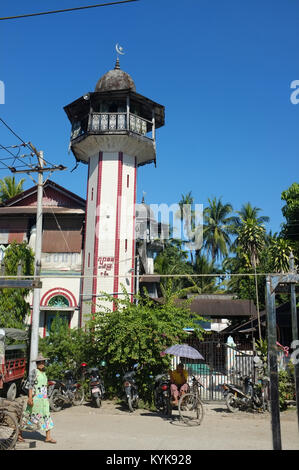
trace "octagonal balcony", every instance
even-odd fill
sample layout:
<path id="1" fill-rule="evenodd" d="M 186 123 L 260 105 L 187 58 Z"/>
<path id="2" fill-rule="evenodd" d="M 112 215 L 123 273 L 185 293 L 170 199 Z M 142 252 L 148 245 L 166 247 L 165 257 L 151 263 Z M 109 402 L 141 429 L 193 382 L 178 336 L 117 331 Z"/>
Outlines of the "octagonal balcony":
<path id="1" fill-rule="evenodd" d="M 137 134 L 153 141 L 155 141 L 155 129 L 154 120 L 150 121 L 135 114 L 122 112 L 92 112 L 81 121 L 77 121 L 73 122 L 71 134 L 71 142 L 79 137 L 88 134 L 122 134 L 130 132 L 131 133 Z"/>

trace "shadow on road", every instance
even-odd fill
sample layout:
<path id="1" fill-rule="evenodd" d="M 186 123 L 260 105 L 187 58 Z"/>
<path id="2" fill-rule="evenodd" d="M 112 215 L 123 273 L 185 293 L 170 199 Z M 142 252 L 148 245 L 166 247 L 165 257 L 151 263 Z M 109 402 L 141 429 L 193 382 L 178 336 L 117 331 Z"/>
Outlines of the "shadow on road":
<path id="1" fill-rule="evenodd" d="M 177 419 L 174 416 L 168 417 L 162 414 L 163 413 L 156 412 L 146 411 L 141 413 L 140 412 L 140 416 L 149 417 L 155 417 L 161 419 L 165 421 L 171 422 L 173 419 Z"/>
<path id="2" fill-rule="evenodd" d="M 41 441 L 45 441 L 45 435 L 43 435 L 40 433 L 36 431 L 22 431 L 22 437 L 26 440 L 32 440 Z"/>
<path id="3" fill-rule="evenodd" d="M 212 408 L 212 412 L 213 411 L 221 413 L 231 414 L 228 410 L 227 408 Z"/>

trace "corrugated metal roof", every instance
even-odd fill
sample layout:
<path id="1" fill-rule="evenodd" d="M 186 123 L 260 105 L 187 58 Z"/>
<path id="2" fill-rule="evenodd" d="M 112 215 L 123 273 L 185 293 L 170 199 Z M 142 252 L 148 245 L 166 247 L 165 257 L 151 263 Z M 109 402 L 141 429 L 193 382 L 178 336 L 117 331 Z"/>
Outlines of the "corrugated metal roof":
<path id="1" fill-rule="evenodd" d="M 0 207 L 0 216 L 3 215 L 26 214 L 36 214 L 36 206 L 18 206 L 16 207 Z M 53 211 L 56 215 L 57 213 L 62 214 L 83 214 L 86 212 L 82 209 L 71 209 L 63 207 L 52 206 L 48 206 L 48 207 L 43 206 L 43 213 L 53 213 Z"/>
<path id="2" fill-rule="evenodd" d="M 203 316 L 218 318 L 241 317 L 251 317 L 257 314 L 255 306 L 253 300 L 244 300 L 238 299 L 234 300 L 226 299 L 209 299 L 195 298 L 190 304 L 190 310 L 193 312 Z M 159 301 L 157 302 L 163 303 L 165 299 L 160 298 L 155 300 Z M 177 299 L 178 304 L 185 301 L 182 299 Z"/>
<path id="3" fill-rule="evenodd" d="M 227 318 L 233 316 L 237 317 L 246 316 L 256 316 L 256 308 L 252 300 L 242 300 L 238 299 L 234 300 L 222 299 L 194 299 L 191 304 L 190 307 L 192 311 L 199 314 L 203 316 L 209 316 L 219 318 Z"/>

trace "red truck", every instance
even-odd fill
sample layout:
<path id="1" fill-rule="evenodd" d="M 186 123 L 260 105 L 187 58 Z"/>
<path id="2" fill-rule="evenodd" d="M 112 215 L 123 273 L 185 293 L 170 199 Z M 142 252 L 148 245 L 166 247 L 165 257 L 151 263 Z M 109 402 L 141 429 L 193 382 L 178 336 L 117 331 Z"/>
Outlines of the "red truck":
<path id="1" fill-rule="evenodd" d="M 0 396 L 5 397 L 10 400 L 14 400 L 18 395 L 20 391 L 21 385 L 26 369 L 26 352 L 27 346 L 26 342 L 28 335 L 26 331 L 13 328 L 0 328 Z M 20 341 L 26 341 L 24 342 L 20 344 Z"/>

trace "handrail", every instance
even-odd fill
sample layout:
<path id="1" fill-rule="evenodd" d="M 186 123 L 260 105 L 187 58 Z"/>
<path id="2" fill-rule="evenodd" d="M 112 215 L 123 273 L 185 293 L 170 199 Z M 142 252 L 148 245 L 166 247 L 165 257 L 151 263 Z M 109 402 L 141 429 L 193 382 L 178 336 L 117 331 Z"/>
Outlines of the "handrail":
<path id="1" fill-rule="evenodd" d="M 96 112 L 94 111 L 90 114 L 93 115 L 122 115 L 126 116 L 127 115 L 126 111 L 120 112 Z M 133 116 L 137 118 L 147 122 L 151 125 L 152 125 L 152 121 L 138 115 L 131 112 L 130 111 L 129 116 Z"/>
<path id="2" fill-rule="evenodd" d="M 155 140 L 154 133 L 154 127 L 153 122 L 137 115 L 133 113 L 119 112 L 90 112 L 87 126 L 82 128 L 82 122 L 79 121 L 73 125 L 71 140 L 73 140 L 89 132 L 96 133 L 120 132 L 129 131 L 153 140 Z M 152 131 L 152 138 L 146 135 Z"/>

